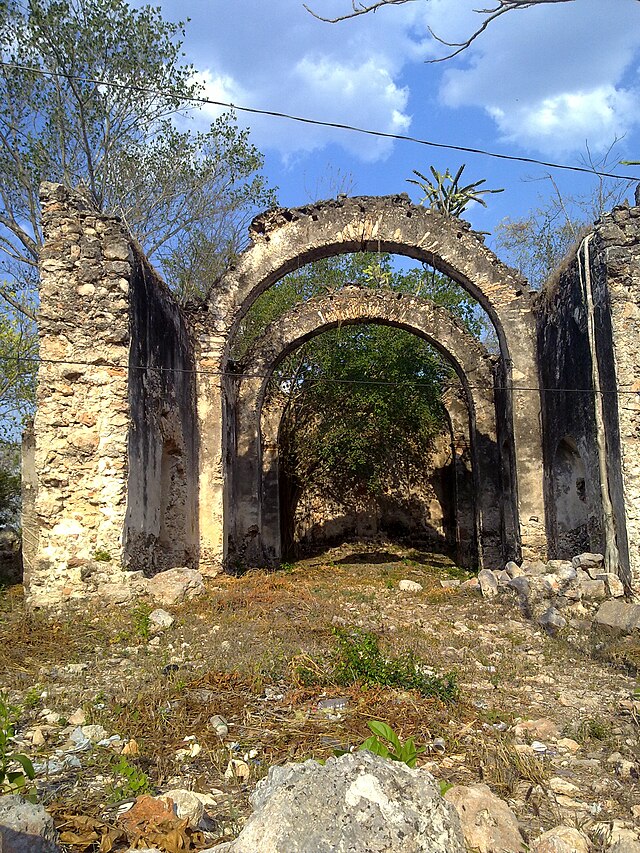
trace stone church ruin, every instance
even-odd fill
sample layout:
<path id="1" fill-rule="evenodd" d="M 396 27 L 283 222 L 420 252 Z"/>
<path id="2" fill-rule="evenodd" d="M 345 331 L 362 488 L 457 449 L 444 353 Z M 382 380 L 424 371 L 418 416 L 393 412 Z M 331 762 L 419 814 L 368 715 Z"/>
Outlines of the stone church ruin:
<path id="1" fill-rule="evenodd" d="M 567 558 L 580 551 L 602 552 L 630 594 L 640 589 L 640 243 L 640 207 L 618 207 L 597 223 L 543 294 L 532 291 L 520 275 L 500 262 L 466 223 L 412 204 L 407 196 L 345 198 L 261 214 L 251 224 L 249 246 L 214 286 L 207 303 L 180 308 L 118 219 L 97 213 L 81 194 L 52 183 L 42 186 L 44 245 L 40 261 L 40 359 L 35 424 L 23 443 L 25 585 L 32 607 L 93 594 L 111 598 L 139 572 L 151 575 L 176 566 L 192 566 L 208 576 L 225 569 L 278 563 L 281 553 L 278 483 L 278 411 L 265 406 L 265 385 L 279 362 L 302 342 L 340 324 L 381 323 L 409 331 L 432 344 L 455 369 L 460 390 L 445 397 L 452 434 L 453 532 L 457 557 L 468 565 L 498 568 L 508 559 Z M 396 253 L 429 264 L 465 288 L 490 317 L 500 347 L 492 356 L 452 315 L 425 299 L 385 290 L 350 287 L 304 302 L 272 324 L 237 365 L 231 355 L 241 322 L 258 296 L 291 271 L 320 258 L 360 251 Z"/>

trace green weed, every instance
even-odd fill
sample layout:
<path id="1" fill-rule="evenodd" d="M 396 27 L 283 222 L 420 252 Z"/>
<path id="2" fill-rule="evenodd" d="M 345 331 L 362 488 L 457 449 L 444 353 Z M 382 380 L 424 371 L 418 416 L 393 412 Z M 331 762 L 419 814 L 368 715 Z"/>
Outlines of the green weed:
<path id="1" fill-rule="evenodd" d="M 417 756 L 424 751 L 424 747 L 417 749 L 413 737 L 407 738 L 403 743 L 391 727 L 380 721 L 369 721 L 368 726 L 372 733 L 357 749 L 365 750 L 388 759 L 402 762 L 412 768 L 416 765 Z"/>
<path id="2" fill-rule="evenodd" d="M 152 610 L 151 606 L 143 602 L 133 608 L 131 613 L 132 617 L 132 622 L 135 634 L 143 640 L 148 640 L 151 636 L 151 627 L 150 614 Z"/>
<path id="3" fill-rule="evenodd" d="M 353 630 L 334 628 L 333 632 L 336 642 L 336 647 L 327 663 L 322 663 L 306 655 L 299 656 L 295 662 L 295 676 L 300 683 L 309 686 L 316 684 L 331 683 L 342 686 L 361 684 L 365 686 L 387 686 L 418 691 L 424 698 L 437 698 L 446 702 L 456 701 L 459 697 L 456 672 L 445 673 L 442 677 L 428 673 L 426 667 L 409 651 L 394 657 L 385 657 L 380 648 L 378 639 L 375 634 L 358 629 Z"/>
<path id="4" fill-rule="evenodd" d="M 93 558 L 94 560 L 100 562 L 110 562 L 112 558 L 111 557 L 110 553 L 103 549 L 97 549 L 94 551 Z"/>
<path id="5" fill-rule="evenodd" d="M 119 781 L 113 784 L 109 791 L 109 797 L 112 802 L 116 802 L 134 796 L 134 797 L 151 791 L 151 787 L 149 779 L 147 775 L 137 767 L 129 762 L 126 757 L 121 755 L 116 762 L 113 768 L 114 773 L 119 777 Z"/>
<path id="6" fill-rule="evenodd" d="M 28 784 L 35 778 L 34 769 L 30 759 L 26 755 L 13 752 L 12 743 L 15 731 L 15 722 L 18 709 L 9 704 L 6 695 L 0 693 L 0 794 L 18 793 L 29 799 L 35 798 L 35 787 Z"/>

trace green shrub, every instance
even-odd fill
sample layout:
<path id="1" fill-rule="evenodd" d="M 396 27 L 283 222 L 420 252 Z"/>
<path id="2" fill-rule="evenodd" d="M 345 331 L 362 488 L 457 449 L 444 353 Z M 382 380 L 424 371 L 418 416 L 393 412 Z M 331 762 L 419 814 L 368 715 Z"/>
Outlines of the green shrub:
<path id="1" fill-rule="evenodd" d="M 380 649 L 378 639 L 375 634 L 358 629 L 346 629 L 334 628 L 333 632 L 336 640 L 336 647 L 328 663 L 323 664 L 307 656 L 301 656 L 296 667 L 296 676 L 303 685 L 327 683 L 346 686 L 358 683 L 367 686 L 386 686 L 418 691 L 424 698 L 437 698 L 446 702 L 456 701 L 459 697 L 456 672 L 449 672 L 439 676 L 428 673 L 426 666 L 416 659 L 412 652 L 406 652 L 392 658 L 386 658 Z"/>
<path id="2" fill-rule="evenodd" d="M 113 768 L 116 775 L 120 779 L 111 788 L 109 792 L 109 798 L 115 802 L 133 796 L 133 797 L 150 792 L 151 788 L 149 778 L 144 772 L 134 765 L 129 762 L 125 756 L 120 755 Z"/>

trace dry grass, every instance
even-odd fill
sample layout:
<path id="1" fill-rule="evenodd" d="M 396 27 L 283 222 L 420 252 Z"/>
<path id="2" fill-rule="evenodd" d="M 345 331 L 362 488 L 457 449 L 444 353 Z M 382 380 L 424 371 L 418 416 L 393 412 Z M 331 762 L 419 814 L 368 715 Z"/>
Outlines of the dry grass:
<path id="1" fill-rule="evenodd" d="M 67 714 L 82 705 L 89 721 L 138 744 L 138 753 L 127 757 L 131 765 L 148 779 L 152 791 L 176 787 L 225 791 L 216 815 L 221 839 L 236 829 L 249 808 L 247 795 L 271 765 L 310 758 L 325 759 L 337 750 L 359 746 L 370 733 L 366 723 L 374 719 L 388 723 L 402 740 L 411 737 L 427 749 L 417 762 L 451 784 L 484 781 L 503 797 L 542 785 L 548 769 L 538 757 L 520 754 L 496 725 L 511 724 L 528 692 L 527 680 L 538 671 L 538 660 L 521 652 L 523 633 L 510 604 L 491 604 L 441 588 L 440 580 L 461 575 L 448 559 L 384 545 L 338 549 L 276 572 L 253 571 L 239 578 L 224 576 L 208 581 L 207 595 L 171 609 L 176 624 L 161 634 L 159 644 L 149 646 L 148 606 L 139 604 L 110 609 L 107 620 L 97 606 L 70 607 L 61 616 L 25 613 L 19 587 L 0 594 L 0 668 L 4 687 L 23 708 L 22 729 L 33 724 L 44 705 Z M 447 704 L 398 687 L 329 684 L 322 664 L 336 647 L 335 626 L 376 633 L 383 654 L 390 658 L 410 652 L 438 675 L 457 669 L 462 689 L 459 701 Z M 97 819 L 111 815 L 110 791 L 118 790 L 115 754 L 97 749 L 78 771 L 43 787 L 43 800 L 68 821 L 73 812 Z M 550 640 L 539 640 L 540 660 L 549 665 L 543 650 L 552 643 L 553 664 L 562 670 L 568 650 Z M 249 774 L 242 778 L 224 778 L 231 757 L 246 762 Z M 318 667 L 318 684 L 305 685 L 297 675 L 301 661 L 309 668 Z M 403 577 L 418 581 L 424 588 L 417 596 L 399 592 L 398 583 Z M 324 698 L 341 698 L 346 705 L 336 713 L 323 712 L 317 703 Z M 202 750 L 195 757 L 178 757 L 186 738 L 193 738 Z M 208 722 L 216 714 L 228 722 L 228 736 L 221 739 Z M 428 748 L 437 737 L 445 740 L 445 759 Z M 34 751 L 35 758 L 51 753 L 54 743 Z M 68 664 L 89 664 L 80 675 Z"/>

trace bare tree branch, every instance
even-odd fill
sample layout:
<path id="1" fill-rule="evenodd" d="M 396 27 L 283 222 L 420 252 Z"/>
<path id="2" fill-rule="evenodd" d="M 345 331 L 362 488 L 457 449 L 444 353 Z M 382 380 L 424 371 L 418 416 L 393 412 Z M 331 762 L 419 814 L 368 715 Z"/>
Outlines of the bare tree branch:
<path id="1" fill-rule="evenodd" d="M 476 9 L 475 12 L 483 17 L 482 23 L 465 39 L 460 42 L 449 42 L 439 36 L 429 27 L 429 31 L 434 39 L 444 46 L 456 49 L 444 56 L 429 60 L 429 64 L 445 61 L 458 55 L 468 48 L 495 20 L 509 12 L 526 9 L 536 6 L 574 2 L 576 0 L 497 0 L 496 4 L 487 8 Z M 326 17 L 318 13 L 305 4 L 304 8 L 317 19 L 329 23 L 336 23 L 377 11 L 384 7 L 402 5 L 409 2 L 416 2 L 416 0 L 376 0 L 376 2 L 366 3 L 359 0 L 351 0 L 352 11 L 336 17 Z"/>

